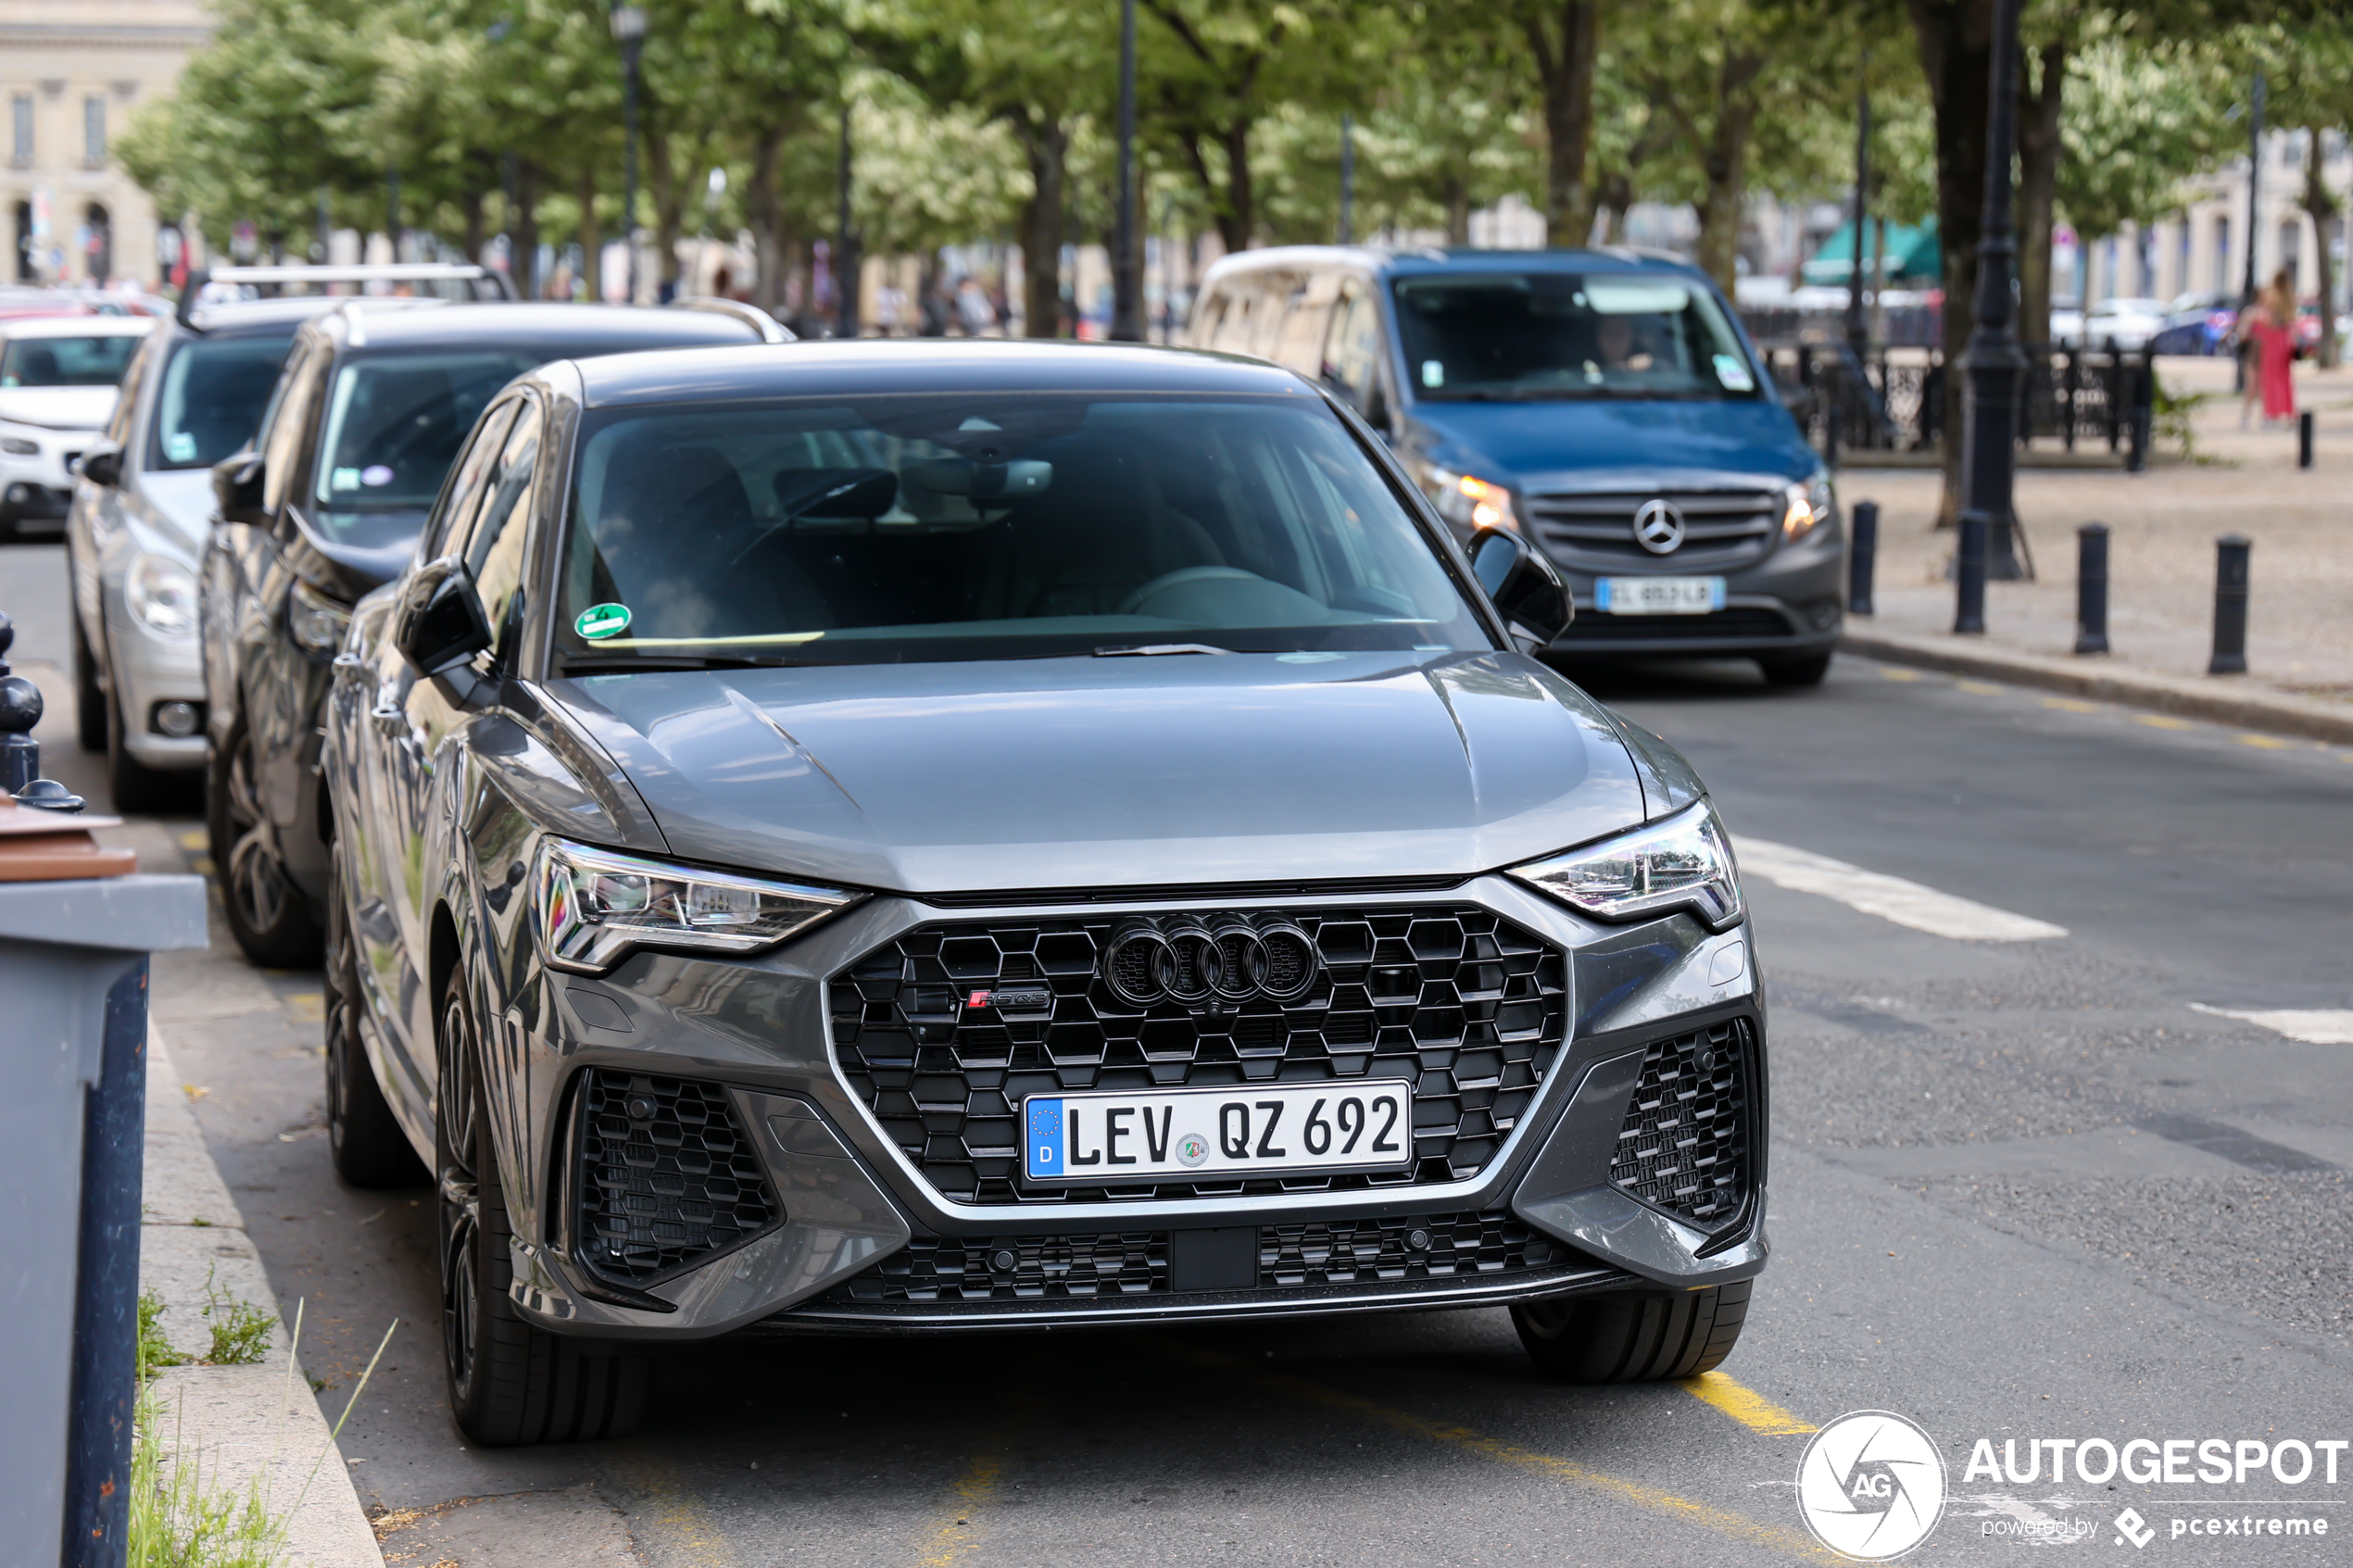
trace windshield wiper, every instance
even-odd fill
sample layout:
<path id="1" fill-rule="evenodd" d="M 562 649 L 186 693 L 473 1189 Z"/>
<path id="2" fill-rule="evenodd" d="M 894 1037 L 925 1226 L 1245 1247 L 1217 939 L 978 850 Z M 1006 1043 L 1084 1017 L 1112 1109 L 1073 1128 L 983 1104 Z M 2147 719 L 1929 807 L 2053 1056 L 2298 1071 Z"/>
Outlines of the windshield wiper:
<path id="1" fill-rule="evenodd" d="M 1234 650 L 1199 643 L 1172 643 L 1150 645 L 1098 647 L 1093 650 L 1093 658 L 1151 657 L 1183 655 L 1226 655 Z"/>

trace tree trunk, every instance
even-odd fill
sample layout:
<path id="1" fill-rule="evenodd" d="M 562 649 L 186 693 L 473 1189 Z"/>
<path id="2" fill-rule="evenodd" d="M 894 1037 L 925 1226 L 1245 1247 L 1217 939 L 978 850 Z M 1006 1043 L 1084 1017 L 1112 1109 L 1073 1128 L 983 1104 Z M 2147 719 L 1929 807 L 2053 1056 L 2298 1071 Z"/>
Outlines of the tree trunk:
<path id="1" fill-rule="evenodd" d="M 2320 307 L 2320 335 L 2317 363 L 2322 369 L 2334 369 L 2340 363 L 2340 345 L 2336 334 L 2330 224 L 2338 208 L 2325 181 L 2322 147 L 2322 127 L 2316 123 L 2306 128 L 2307 144 L 2306 185 L 2301 204 L 2312 220 L 2317 239 L 2317 291 Z"/>
<path id="2" fill-rule="evenodd" d="M 1589 242 L 1593 221 L 1592 199 L 1587 171 L 1593 116 L 1592 91 L 1598 36 L 1599 0 L 1539 0 L 1522 10 L 1522 27 L 1537 62 L 1548 152 L 1545 194 L 1548 242 L 1554 246 L 1579 247 Z M 1557 29 L 1549 24 L 1554 3 L 1557 6 Z"/>
<path id="3" fill-rule="evenodd" d="M 590 303 L 601 303 L 602 232 L 596 204 L 597 191 L 594 169 L 585 167 L 581 174 L 577 192 L 581 214 L 575 238 L 582 251 L 581 281 L 585 287 L 585 299 Z"/>
<path id="4" fill-rule="evenodd" d="M 1746 158 L 1755 110 L 1735 100 L 1719 105 L 1717 131 L 1703 160 L 1705 194 L 1698 208 L 1699 223 L 1695 259 L 1729 298 L 1735 292 L 1739 237 L 1744 215 Z"/>
<path id="5" fill-rule="evenodd" d="M 1944 296 L 1942 311 L 1944 417 L 1942 426 L 1944 491 L 1937 526 L 1950 526 L 1958 514 L 1961 493 L 1963 383 L 1961 364 L 1974 324 L 1973 308 L 1984 196 L 1988 95 L 1994 0 L 1906 0 L 1934 106 L 1939 232 Z"/>
<path id="6" fill-rule="evenodd" d="M 1033 181 L 1033 194 L 1024 207 L 1020 232 L 1023 250 L 1025 335 L 1031 338 L 1059 337 L 1062 313 L 1060 262 L 1065 230 L 1067 126 L 1057 120 L 1016 122 L 1014 129 L 1026 153 Z"/>
<path id="7" fill-rule="evenodd" d="M 464 251 L 468 257 L 478 265 L 483 264 L 487 242 L 485 212 L 485 194 L 482 190 L 469 188 L 460 199 L 464 228 Z"/>
<path id="8" fill-rule="evenodd" d="M 656 277 L 659 284 L 672 285 L 669 292 L 674 295 L 679 275 L 678 245 L 682 230 L 683 196 L 673 172 L 668 132 L 661 127 L 659 115 L 648 115 L 646 144 L 648 183 L 654 207 L 655 242 L 659 256 Z"/>
<path id="9" fill-rule="evenodd" d="M 751 302 L 772 315 L 781 316 L 786 301 L 786 259 L 777 178 L 785 128 L 774 126 L 763 129 L 756 142 L 751 177 L 745 199 L 753 236 L 757 272 Z"/>
<path id="10" fill-rule="evenodd" d="M 1448 177 L 1445 187 L 1446 228 L 1449 245 L 1466 246 L 1469 242 L 1469 220 L 1471 205 L 1467 181 L 1458 175 Z"/>
<path id="11" fill-rule="evenodd" d="M 511 247 L 510 258 L 510 278 L 520 297 L 539 298 L 544 283 L 537 270 L 540 239 L 537 214 L 541 171 L 533 160 L 518 158 L 516 169 L 516 210 L 507 218 Z"/>
<path id="12" fill-rule="evenodd" d="M 2022 57 L 2019 87 L 2018 129 L 2018 186 L 2020 312 L 2018 331 L 2021 343 L 2034 345 L 2049 343 L 2052 276 L 2051 265 L 2056 180 L 2061 151 L 2061 108 L 2069 46 L 2056 42 L 2031 53 L 2039 55 L 2040 82 L 2030 82 Z"/>

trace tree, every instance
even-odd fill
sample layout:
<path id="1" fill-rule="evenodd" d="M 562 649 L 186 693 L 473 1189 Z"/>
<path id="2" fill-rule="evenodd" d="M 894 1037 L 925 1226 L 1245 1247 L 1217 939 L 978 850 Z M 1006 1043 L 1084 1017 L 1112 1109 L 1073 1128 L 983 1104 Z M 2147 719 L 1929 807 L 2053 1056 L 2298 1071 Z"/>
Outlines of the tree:
<path id="1" fill-rule="evenodd" d="M 2353 22 L 2337 13 L 2296 20 L 2276 20 L 2242 29 L 2220 52 L 2221 61 L 2240 79 L 2258 68 L 2266 73 L 2272 124 L 2303 132 L 2305 179 L 2299 204 L 2310 218 L 2318 238 L 2316 291 L 2321 304 L 2320 364 L 2332 368 L 2339 362 L 2341 346 L 2336 336 L 2331 227 L 2340 206 L 2324 180 L 2323 136 L 2353 126 Z"/>

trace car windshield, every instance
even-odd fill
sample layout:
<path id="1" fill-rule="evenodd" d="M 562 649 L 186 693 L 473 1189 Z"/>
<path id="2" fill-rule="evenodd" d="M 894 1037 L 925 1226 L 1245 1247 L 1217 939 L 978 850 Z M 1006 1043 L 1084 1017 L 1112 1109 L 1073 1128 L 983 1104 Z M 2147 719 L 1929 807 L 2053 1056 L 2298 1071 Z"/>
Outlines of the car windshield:
<path id="1" fill-rule="evenodd" d="M 111 334 L 85 336 L 22 338 L 9 341 L 0 358 L 0 387 L 113 386 L 120 383 L 142 339 L 134 334 Z"/>
<path id="2" fill-rule="evenodd" d="M 328 408 L 316 470 L 315 501 L 329 512 L 422 511 L 430 508 L 458 451 L 484 407 L 506 383 L 547 359 L 547 354 L 526 350 L 476 351 L 377 355 L 350 361 L 338 368 Z"/>
<path id="3" fill-rule="evenodd" d="M 1172 652 L 1270 652 L 1313 660 L 1363 649 L 1487 650 L 1493 646 L 1429 539 L 1330 411 L 1304 395 L 1223 397 L 1012 394 L 900 397 L 617 412 L 583 440 L 562 563 L 557 647 L 567 670 L 716 663 L 862 663 Z"/>
<path id="4" fill-rule="evenodd" d="M 1667 277 L 1484 272 L 1403 278 L 1393 287 L 1407 375 L 1419 399 L 1644 397 L 1678 399 L 1757 398 L 1761 391 L 1743 344 L 1705 285 Z"/>
<path id="5" fill-rule="evenodd" d="M 146 463 L 152 469 L 181 469 L 208 466 L 240 451 L 253 437 L 293 340 L 291 329 L 286 333 L 221 338 L 193 336 L 175 345 L 162 373 Z"/>

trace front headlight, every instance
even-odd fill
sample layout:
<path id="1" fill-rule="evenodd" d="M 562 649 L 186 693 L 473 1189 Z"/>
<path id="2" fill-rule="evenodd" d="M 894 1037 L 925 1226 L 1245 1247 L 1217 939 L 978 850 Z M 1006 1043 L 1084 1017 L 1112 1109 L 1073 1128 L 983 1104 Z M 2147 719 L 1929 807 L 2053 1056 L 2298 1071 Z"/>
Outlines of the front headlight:
<path id="1" fill-rule="evenodd" d="M 287 614 L 289 631 L 296 644 L 314 653 L 329 653 L 340 647 L 351 618 L 350 608 L 333 599 L 303 581 L 297 580 L 291 588 Z"/>
<path id="2" fill-rule="evenodd" d="M 1519 528 L 1509 488 L 1504 484 L 1428 463 L 1416 464 L 1420 484 L 1444 519 L 1456 525 L 1471 528 L 1497 528 L 1516 531 Z"/>
<path id="3" fill-rule="evenodd" d="M 533 883 L 533 915 L 543 955 L 554 968 L 585 973 L 603 972 L 637 947 L 742 955 L 773 946 L 862 900 L 864 894 L 707 872 L 549 838 L 543 841 Z"/>
<path id="4" fill-rule="evenodd" d="M 1831 483 L 1827 474 L 1818 474 L 1808 482 L 1790 484 L 1786 488 L 1786 506 L 1783 526 L 1785 541 L 1794 541 L 1807 535 L 1830 518 L 1835 504 Z"/>
<path id="5" fill-rule="evenodd" d="M 1622 835 L 1508 870 L 1509 874 L 1596 918 L 1614 922 L 1649 918 L 1688 909 L 1713 929 L 1723 930 L 1742 919 L 1743 906 L 1730 840 L 1710 804 L 1705 800 L 1679 814 Z"/>
<path id="6" fill-rule="evenodd" d="M 197 583 L 189 567 L 168 557 L 144 552 L 133 558 L 124 576 L 125 603 L 140 624 L 160 637 L 180 638 L 191 635 L 196 627 Z"/>

